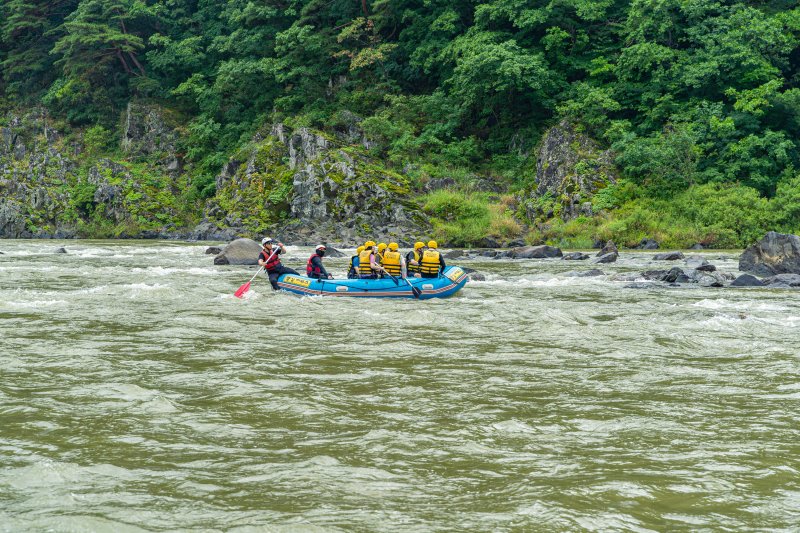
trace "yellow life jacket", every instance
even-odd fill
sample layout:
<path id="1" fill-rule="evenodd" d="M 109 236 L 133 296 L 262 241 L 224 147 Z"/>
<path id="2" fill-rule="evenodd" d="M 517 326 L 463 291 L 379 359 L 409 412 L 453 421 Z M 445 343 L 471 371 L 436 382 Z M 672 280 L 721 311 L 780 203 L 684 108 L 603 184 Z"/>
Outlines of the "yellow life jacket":
<path id="1" fill-rule="evenodd" d="M 440 255 L 438 251 L 429 249 L 423 253 L 420 268 L 421 273 L 426 274 L 438 274 L 440 267 Z"/>
<path id="2" fill-rule="evenodd" d="M 381 265 L 383 265 L 384 258 L 385 252 L 383 254 L 379 252 L 376 252 L 375 254 L 376 258 L 376 262 Z"/>
<path id="3" fill-rule="evenodd" d="M 383 267 L 385 268 L 386 272 L 394 276 L 400 276 L 402 272 L 401 271 L 401 253 L 394 251 L 385 251 L 383 258 Z"/>
<path id="4" fill-rule="evenodd" d="M 365 250 L 359 254 L 359 275 L 369 275 L 374 274 L 370 266 L 370 258 L 374 253 L 370 248 L 369 250 Z"/>
<path id="5" fill-rule="evenodd" d="M 413 259 L 419 264 L 413 265 L 407 260 L 407 271 L 411 273 L 415 273 L 420 272 L 420 267 L 419 263 L 421 258 L 417 250 L 414 250 L 407 255 L 413 255 Z"/>

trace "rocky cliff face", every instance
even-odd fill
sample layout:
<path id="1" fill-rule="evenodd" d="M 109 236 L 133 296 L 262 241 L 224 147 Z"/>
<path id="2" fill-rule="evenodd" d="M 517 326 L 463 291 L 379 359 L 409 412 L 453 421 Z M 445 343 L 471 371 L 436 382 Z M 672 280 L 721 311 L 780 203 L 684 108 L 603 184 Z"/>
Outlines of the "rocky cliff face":
<path id="1" fill-rule="evenodd" d="M 308 244 L 324 241 L 354 242 L 368 236 L 383 236 L 401 241 L 413 239 L 425 222 L 416 205 L 406 199 L 410 189 L 404 178 L 379 166 L 368 158 L 362 146 L 347 145 L 343 140 L 304 128 L 294 130 L 278 123 L 265 133 L 256 135 L 250 145 L 225 165 L 217 179 L 217 196 L 209 202 L 203 229 L 223 230 L 227 228 L 238 234 L 277 232 L 285 240 Z"/>
<path id="2" fill-rule="evenodd" d="M 75 180 L 76 165 L 71 157 L 71 147 L 64 144 L 58 132 L 51 127 L 49 119 L 44 111 L 35 110 L 26 115 L 7 117 L 4 126 L 0 127 L 0 237 L 13 238 L 45 237 L 49 236 L 68 237 L 75 233 L 72 225 L 60 216 L 68 207 L 70 195 L 63 185 Z"/>
<path id="3" fill-rule="evenodd" d="M 407 199 L 411 189 L 403 177 L 383 168 L 367 156 L 368 141 L 359 133 L 356 122 L 331 136 L 304 128 L 292 129 L 282 125 L 269 126 L 231 158 L 216 178 L 217 193 L 205 206 L 203 223 L 193 229 L 186 227 L 197 208 L 187 196 L 189 179 L 179 151 L 181 128 L 169 112 L 152 103 L 131 102 L 121 118 L 120 154 L 115 157 L 100 157 L 85 150 L 82 132 L 59 133 L 44 111 L 0 118 L 0 238 L 85 236 L 90 237 L 187 238 L 225 240 L 271 232 L 290 242 L 311 244 L 320 241 L 352 242 L 369 236 L 408 242 L 421 235 L 426 223 L 417 206 Z"/>
<path id="4" fill-rule="evenodd" d="M 67 238 L 76 236 L 125 237 L 180 237 L 179 225 L 185 217 L 179 197 L 186 189 L 187 178 L 179 173 L 180 161 L 175 149 L 176 132 L 160 119 L 157 106 L 132 104 L 125 115 L 122 147 L 129 158 L 121 162 L 85 153 L 82 132 L 73 132 L 68 137 L 53 127 L 53 121 L 44 110 L 35 110 L 25 114 L 12 114 L 0 119 L 0 238 Z"/>
<path id="5" fill-rule="evenodd" d="M 567 220 L 583 215 L 592 215 L 591 198 L 598 190 L 616 182 L 618 174 L 613 164 L 613 154 L 609 151 L 601 151 L 594 141 L 579 131 L 567 121 L 563 121 L 547 131 L 537 152 L 535 187 L 526 193 L 524 200 L 528 217 L 532 220 L 538 219 L 545 220 L 555 216 Z"/>

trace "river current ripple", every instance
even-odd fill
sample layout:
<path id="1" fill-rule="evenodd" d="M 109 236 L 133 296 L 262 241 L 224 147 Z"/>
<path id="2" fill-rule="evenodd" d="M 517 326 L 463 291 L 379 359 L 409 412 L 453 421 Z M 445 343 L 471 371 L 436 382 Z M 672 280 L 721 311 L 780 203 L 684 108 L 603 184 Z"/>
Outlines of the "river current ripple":
<path id="1" fill-rule="evenodd" d="M 408 531 L 706 531 L 797 530 L 800 526 L 800 292 L 778 290 L 629 287 L 606 277 L 569 277 L 566 271 L 589 269 L 585 263 L 550 260 L 451 261 L 486 272 L 487 282 L 471 282 L 450 300 L 413 301 L 306 298 L 270 291 L 265 279 L 257 279 L 243 301 L 231 294 L 255 272 L 250 267 L 213 267 L 203 244 L 117 241 L 0 241 L 0 414 L 0 531 Z M 608 274 L 662 267 L 649 253 L 624 252 L 618 264 L 600 266 Z M 736 252 L 703 252 L 704 257 L 724 270 L 736 271 Z M 290 248 L 289 265 L 302 268 L 311 249 Z M 325 260 L 334 272 L 343 273 L 347 259 Z M 52 253 L 62 243 L 68 254 Z"/>

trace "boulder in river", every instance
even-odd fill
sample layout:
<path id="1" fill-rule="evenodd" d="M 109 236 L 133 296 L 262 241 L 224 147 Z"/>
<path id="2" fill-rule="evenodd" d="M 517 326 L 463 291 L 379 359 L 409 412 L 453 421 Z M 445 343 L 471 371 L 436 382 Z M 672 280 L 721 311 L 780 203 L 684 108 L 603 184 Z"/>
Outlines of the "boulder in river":
<path id="1" fill-rule="evenodd" d="M 562 256 L 562 260 L 585 260 L 589 259 L 590 255 L 580 252 L 573 252 Z"/>
<path id="2" fill-rule="evenodd" d="M 598 257 L 611 253 L 619 253 L 619 251 L 613 240 L 609 240 L 600 250 L 596 255 Z"/>
<path id="3" fill-rule="evenodd" d="M 209 254 L 213 255 L 217 255 L 221 253 L 222 252 L 222 248 L 217 246 L 211 246 L 213 247 L 209 247 L 205 250 L 205 254 L 209 255 Z"/>
<path id="4" fill-rule="evenodd" d="M 548 258 L 562 257 L 563 253 L 559 248 L 545 245 L 539 246 L 530 246 L 514 248 L 509 251 L 508 257 L 515 259 Z"/>
<path id="5" fill-rule="evenodd" d="M 771 276 L 786 273 L 800 274 L 800 239 L 797 235 L 783 234 L 769 231 L 760 241 L 747 248 L 741 256 L 739 262 L 739 270 L 759 276 Z"/>
<path id="6" fill-rule="evenodd" d="M 658 260 L 671 261 L 675 260 L 684 259 L 685 257 L 683 253 L 679 251 L 674 251 L 676 252 L 671 252 L 656 254 L 653 257 L 654 260 Z"/>
<path id="7" fill-rule="evenodd" d="M 678 267 L 673 267 L 662 276 L 659 279 L 659 281 L 663 281 L 669 283 L 685 283 L 690 281 L 689 277 L 685 273 L 683 269 Z"/>
<path id="8" fill-rule="evenodd" d="M 760 287 L 764 286 L 764 282 L 752 275 L 748 274 L 743 274 L 735 279 L 731 284 L 732 287 Z"/>
<path id="9" fill-rule="evenodd" d="M 691 282 L 696 283 L 704 287 L 724 287 L 726 279 L 720 272 L 710 272 L 698 270 L 694 270 L 688 275 Z"/>
<path id="10" fill-rule="evenodd" d="M 241 238 L 233 241 L 224 247 L 221 253 L 214 258 L 214 265 L 223 265 L 227 264 L 234 265 L 256 265 L 258 262 L 258 256 L 262 248 L 257 242 L 251 239 Z"/>
<path id="11" fill-rule="evenodd" d="M 462 250 L 456 249 L 443 253 L 443 257 L 446 259 L 455 259 L 460 258 L 464 255 Z"/>
<path id="12" fill-rule="evenodd" d="M 597 257 L 591 261 L 591 263 L 598 264 L 605 264 L 615 262 L 618 258 L 619 254 L 615 251 L 606 253 Z"/>
<path id="13" fill-rule="evenodd" d="M 66 254 L 67 252 L 65 248 L 66 247 L 59 247 L 54 250 L 53 253 L 58 254 Z"/>

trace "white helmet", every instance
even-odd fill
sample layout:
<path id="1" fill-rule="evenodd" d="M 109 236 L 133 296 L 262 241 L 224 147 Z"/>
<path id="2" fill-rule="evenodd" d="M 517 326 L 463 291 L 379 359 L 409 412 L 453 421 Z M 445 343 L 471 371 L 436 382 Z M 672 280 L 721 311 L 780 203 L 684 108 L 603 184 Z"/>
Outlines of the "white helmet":
<path id="1" fill-rule="evenodd" d="M 265 245 L 273 242 L 273 239 L 269 237 L 266 237 L 262 239 L 261 244 L 263 246 Z"/>

